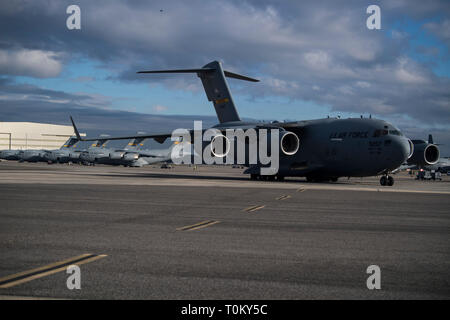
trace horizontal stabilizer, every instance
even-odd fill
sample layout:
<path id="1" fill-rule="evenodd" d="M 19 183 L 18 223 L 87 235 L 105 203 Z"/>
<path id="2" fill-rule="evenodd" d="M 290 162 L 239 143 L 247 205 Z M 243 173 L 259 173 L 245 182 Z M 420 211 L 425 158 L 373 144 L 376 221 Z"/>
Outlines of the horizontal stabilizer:
<path id="1" fill-rule="evenodd" d="M 136 73 L 195 73 L 210 72 L 216 70 L 212 68 L 198 68 L 196 69 L 183 69 L 165 70 L 161 70 L 143 71 L 139 71 Z"/>
<path id="2" fill-rule="evenodd" d="M 208 73 L 212 72 L 216 70 L 215 68 L 199 68 L 195 69 L 185 69 L 163 70 L 141 71 L 136 72 L 139 73 L 154 73 L 152 74 L 159 73 L 196 73 L 200 74 L 204 73 Z M 241 80 L 255 82 L 259 82 L 259 80 L 238 74 L 228 71 L 224 70 L 224 75 L 227 77 Z"/>
<path id="3" fill-rule="evenodd" d="M 233 78 L 241 80 L 249 81 L 254 82 L 259 82 L 259 80 L 257 79 L 252 78 L 245 76 L 234 73 L 224 70 L 224 74 L 226 77 Z"/>

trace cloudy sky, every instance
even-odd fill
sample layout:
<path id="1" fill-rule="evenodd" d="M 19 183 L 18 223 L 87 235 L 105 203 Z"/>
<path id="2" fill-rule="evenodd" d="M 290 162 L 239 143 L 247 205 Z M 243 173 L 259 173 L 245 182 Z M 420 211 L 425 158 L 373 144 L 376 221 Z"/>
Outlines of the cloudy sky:
<path id="1" fill-rule="evenodd" d="M 68 124 L 69 113 L 79 120 L 79 126 L 89 133 L 95 129 L 111 133 L 128 130 L 157 131 L 188 124 L 193 119 L 204 119 L 214 124 L 214 109 L 207 100 L 197 77 L 193 75 L 137 75 L 137 70 L 175 68 L 198 68 L 213 60 L 220 60 L 226 69 L 260 79 L 258 84 L 229 79 L 229 83 L 241 117 L 266 120 L 298 120 L 340 115 L 344 117 L 370 114 L 392 122 L 413 138 L 426 138 L 429 133 L 433 133 L 445 155 L 450 155 L 450 3 L 446 1 L 422 1 L 400 0 L 378 1 L 271 1 L 264 0 L 230 1 L 191 1 L 29 0 L 13 0 L 0 2 L 0 121 L 37 121 Z M 376 3 L 381 9 L 381 30 L 370 30 L 366 27 L 367 7 Z M 73 3 L 81 8 L 81 30 L 68 30 L 66 9 Z"/>

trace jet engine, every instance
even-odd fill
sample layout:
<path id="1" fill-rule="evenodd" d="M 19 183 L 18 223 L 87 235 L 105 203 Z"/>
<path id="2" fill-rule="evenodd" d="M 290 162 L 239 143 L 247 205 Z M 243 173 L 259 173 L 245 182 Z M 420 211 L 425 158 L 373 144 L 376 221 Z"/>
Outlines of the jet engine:
<path id="1" fill-rule="evenodd" d="M 225 136 L 221 134 L 218 134 L 212 138 L 210 146 L 211 152 L 215 157 L 219 157 L 220 158 L 224 157 L 229 153 L 230 149 L 230 143 L 229 139 Z"/>
<path id="2" fill-rule="evenodd" d="M 71 152 L 70 154 L 69 152 L 69 157 L 72 159 L 79 159 L 80 157 L 80 153 L 78 152 Z"/>
<path id="3" fill-rule="evenodd" d="M 296 134 L 292 132 L 281 129 L 279 132 L 279 147 L 282 154 L 287 155 L 292 155 L 296 154 L 299 149 L 300 145 L 300 140 Z M 212 154 L 217 157 L 225 157 L 229 153 L 231 144 L 228 138 L 221 134 L 217 134 L 212 140 L 210 146 Z M 267 138 L 267 147 L 269 151 L 271 148 L 270 143 L 270 131 Z M 249 150 L 248 145 L 246 141 L 246 145 L 245 151 L 248 156 Z M 259 138 L 256 138 L 259 143 Z"/>
<path id="4" fill-rule="evenodd" d="M 111 152 L 109 156 L 111 160 L 121 160 L 123 158 L 124 154 L 123 152 Z"/>
<path id="5" fill-rule="evenodd" d="M 414 144 L 409 138 L 408 140 L 409 148 L 409 152 L 407 160 L 408 159 L 409 159 L 413 156 L 414 152 Z"/>
<path id="6" fill-rule="evenodd" d="M 431 165 L 437 163 L 440 157 L 440 152 L 438 147 L 433 144 L 422 143 L 418 144 L 415 144 L 412 156 L 408 159 L 408 163 L 413 163 L 420 166 L 423 165 Z"/>
<path id="7" fill-rule="evenodd" d="M 298 137 L 295 133 L 288 131 L 280 131 L 280 148 L 282 152 L 286 155 L 292 155 L 296 154 L 299 149 L 300 145 L 300 141 Z"/>
<path id="8" fill-rule="evenodd" d="M 139 158 L 139 154 L 135 153 L 127 153 L 123 156 L 123 160 L 128 161 L 133 161 L 138 159 Z"/>

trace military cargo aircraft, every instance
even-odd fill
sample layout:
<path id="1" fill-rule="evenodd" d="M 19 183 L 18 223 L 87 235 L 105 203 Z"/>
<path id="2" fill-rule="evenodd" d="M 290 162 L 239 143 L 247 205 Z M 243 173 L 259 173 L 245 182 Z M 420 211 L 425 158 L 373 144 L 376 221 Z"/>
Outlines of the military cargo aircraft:
<path id="1" fill-rule="evenodd" d="M 160 163 L 168 163 L 172 162 L 175 158 L 179 157 L 183 157 L 183 155 L 177 154 L 174 150 L 175 147 L 184 144 L 188 147 L 183 148 L 187 153 L 185 152 L 184 156 L 189 155 L 194 155 L 194 151 L 190 143 L 181 141 L 175 141 L 169 148 L 163 149 L 159 149 L 143 150 L 139 151 L 139 158 L 133 162 L 130 166 L 140 166 L 153 164 Z"/>
<path id="2" fill-rule="evenodd" d="M 72 137 L 71 139 L 58 150 L 52 150 L 46 151 L 43 155 L 43 161 L 47 161 L 49 163 L 60 163 L 77 162 L 79 158 L 80 151 L 74 149 L 79 141 L 77 138 Z"/>
<path id="3" fill-rule="evenodd" d="M 23 153 L 23 150 L 11 150 L 7 149 L 9 150 L 0 150 L 0 159 L 9 160 L 20 160 L 20 154 Z"/>
<path id="4" fill-rule="evenodd" d="M 433 170 L 438 171 L 442 173 L 446 173 L 450 172 L 450 159 L 441 157 L 435 164 L 425 166 L 425 168 L 423 169 L 429 170 Z"/>
<path id="5" fill-rule="evenodd" d="M 60 149 L 51 150 L 43 149 L 39 149 L 35 150 L 31 149 L 25 150 L 21 150 L 17 155 L 17 160 L 21 161 L 32 162 L 39 162 L 48 161 L 47 155 L 53 153 L 58 153 L 65 154 L 79 141 L 76 137 L 72 137 L 63 144 Z M 16 160 L 15 158 L 11 160 Z"/>
<path id="6" fill-rule="evenodd" d="M 102 134 L 98 139 L 95 139 L 95 142 L 86 149 L 79 154 L 79 158 L 80 162 L 87 165 L 100 163 L 104 161 L 104 159 L 109 159 L 109 154 L 115 151 L 105 147 L 109 139 L 108 140 L 109 135 Z M 81 137 L 79 132 L 75 132 L 77 137 Z"/>
<path id="7" fill-rule="evenodd" d="M 265 174 L 263 163 L 250 164 L 247 159 L 244 165 L 249 168 L 243 173 L 250 174 L 251 179 L 272 180 L 276 179 L 281 180 L 288 176 L 295 176 L 306 177 L 308 181 L 335 181 L 340 177 L 357 177 L 381 175 L 380 184 L 392 186 L 394 182 L 394 178 L 388 174 L 397 168 L 413 154 L 413 143 L 403 135 L 399 129 L 386 121 L 369 118 L 351 118 L 347 119 L 333 118 L 287 122 L 258 122 L 242 121 L 238 113 L 225 77 L 254 82 L 258 80 L 224 70 L 220 62 L 214 60 L 201 68 L 172 70 L 142 71 L 137 73 L 195 73 L 201 80 L 208 100 L 212 101 L 220 124 L 211 127 L 221 132 L 216 136 L 212 138 L 211 143 L 217 136 L 222 135 L 228 130 L 239 129 L 275 129 L 279 134 L 279 168 L 275 174 Z M 109 140 L 140 138 L 152 138 L 161 143 L 172 136 L 172 132 L 156 134 L 122 137 L 113 137 Z M 80 139 L 90 141 L 96 139 Z"/>
<path id="8" fill-rule="evenodd" d="M 109 136 L 103 135 L 103 139 L 101 144 L 97 143 L 92 145 L 88 150 L 82 152 L 81 159 L 86 162 L 95 164 L 124 165 L 122 166 L 137 167 L 164 162 L 172 162 L 172 151 L 175 146 L 184 143 L 179 140 L 174 142 L 169 148 L 161 149 L 142 150 L 143 143 L 146 138 L 145 137 L 132 139 L 124 149 L 110 149 L 104 148 Z M 74 132 L 78 135 L 80 134 L 72 117 L 70 118 L 74 128 Z M 137 133 L 142 135 L 144 133 Z"/>

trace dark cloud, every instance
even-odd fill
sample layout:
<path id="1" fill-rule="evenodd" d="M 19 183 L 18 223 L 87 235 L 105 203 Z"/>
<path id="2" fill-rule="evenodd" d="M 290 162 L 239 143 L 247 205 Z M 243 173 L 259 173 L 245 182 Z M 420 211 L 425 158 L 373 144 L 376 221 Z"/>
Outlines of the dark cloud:
<path id="1" fill-rule="evenodd" d="M 69 115 L 72 115 L 77 121 L 81 129 L 90 134 L 107 133 L 113 135 L 132 134 L 138 131 L 153 132 L 166 132 L 178 128 L 193 128 L 193 120 L 202 120 L 205 126 L 212 126 L 217 122 L 215 116 L 175 116 L 146 114 L 110 109 L 108 101 L 96 101 L 96 97 L 88 94 L 72 94 L 54 90 L 44 89 L 31 85 L 18 84 L 4 78 L 0 78 L 0 121 L 27 121 L 70 125 Z"/>

